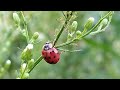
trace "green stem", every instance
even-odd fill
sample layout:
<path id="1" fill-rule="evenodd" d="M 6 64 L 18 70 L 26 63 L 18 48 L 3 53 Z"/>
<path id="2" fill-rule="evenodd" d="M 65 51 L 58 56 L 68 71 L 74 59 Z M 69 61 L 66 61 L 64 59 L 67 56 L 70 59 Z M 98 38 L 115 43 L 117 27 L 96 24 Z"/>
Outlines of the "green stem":
<path id="1" fill-rule="evenodd" d="M 71 13 L 72 14 L 67 15 L 66 20 L 60 31 L 55 39 L 53 43 L 53 47 L 54 47 L 58 40 L 63 31 L 66 27 L 73 14 L 73 10 Z M 69 15 L 70 15 L 70 16 L 69 17 Z"/>
<path id="2" fill-rule="evenodd" d="M 83 38 L 89 34 L 100 25 L 101 21 L 110 15 L 112 11 L 111 11 L 107 13 L 104 17 L 100 19 L 96 25 L 89 31 L 85 34 L 80 37 L 81 38 Z M 74 42 L 76 39 L 72 39 L 74 40 L 61 44 L 56 46 L 56 48 L 62 47 L 70 44 Z"/>
<path id="3" fill-rule="evenodd" d="M 83 32 L 80 34 L 85 34 L 87 30 L 87 28 L 84 28 Z"/>
<path id="4" fill-rule="evenodd" d="M 65 46 L 70 44 L 74 42 L 74 38 L 73 40 L 62 44 L 55 46 L 57 48 Z"/>
<path id="5" fill-rule="evenodd" d="M 34 66 L 32 67 L 28 73 L 30 73 L 34 68 L 43 58 L 41 55 L 36 61 L 34 64 Z"/>
<path id="6" fill-rule="evenodd" d="M 90 33 L 90 35 L 95 35 L 93 34 L 100 33 L 102 30 L 101 29 L 103 25 L 102 23 L 98 28 L 98 30 Z"/>

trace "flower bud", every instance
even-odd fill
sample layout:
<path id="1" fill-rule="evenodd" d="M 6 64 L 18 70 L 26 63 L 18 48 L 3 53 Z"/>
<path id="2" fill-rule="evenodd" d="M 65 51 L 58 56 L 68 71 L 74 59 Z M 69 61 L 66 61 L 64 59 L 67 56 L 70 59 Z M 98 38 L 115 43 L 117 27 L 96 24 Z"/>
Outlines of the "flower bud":
<path id="1" fill-rule="evenodd" d="M 68 38 L 72 38 L 72 34 L 68 33 Z"/>
<path id="2" fill-rule="evenodd" d="M 20 19 L 17 13 L 13 13 L 13 18 L 15 22 L 17 25 L 20 24 Z"/>
<path id="3" fill-rule="evenodd" d="M 89 29 L 91 28 L 94 22 L 94 18 L 92 17 L 90 17 L 84 27 L 84 28 Z"/>
<path id="4" fill-rule="evenodd" d="M 36 31 L 33 35 L 33 39 L 35 39 L 35 40 L 39 37 L 39 33 L 37 32 Z"/>
<path id="5" fill-rule="evenodd" d="M 24 50 L 23 51 L 21 55 L 21 59 L 26 60 L 26 61 L 31 60 L 32 56 L 32 54 L 33 44 L 28 44 Z"/>
<path id="6" fill-rule="evenodd" d="M 72 34 L 68 33 L 67 40 L 71 40 L 72 38 Z"/>
<path id="7" fill-rule="evenodd" d="M 21 79 L 19 77 L 15 79 Z"/>
<path id="8" fill-rule="evenodd" d="M 76 33 L 76 38 L 79 38 L 81 35 L 81 31 L 78 30 Z"/>
<path id="9" fill-rule="evenodd" d="M 37 32 L 35 32 L 32 37 L 30 41 L 30 43 L 34 43 L 39 37 L 39 33 Z"/>
<path id="10" fill-rule="evenodd" d="M 29 77 L 29 73 L 25 72 L 22 78 L 25 79 L 27 79 Z"/>
<path id="11" fill-rule="evenodd" d="M 77 21 L 73 21 L 72 25 L 71 26 L 71 31 L 70 29 L 71 33 L 74 33 L 76 30 L 78 25 Z"/>
<path id="12" fill-rule="evenodd" d="M 23 73 L 27 65 L 26 63 L 23 63 L 21 66 L 20 72 Z"/>
<path id="13" fill-rule="evenodd" d="M 33 49 L 33 44 L 28 44 L 27 47 L 30 51 L 31 50 Z"/>
<path id="14" fill-rule="evenodd" d="M 3 68 L 4 67 L 0 68 L 0 73 L 2 73 L 6 70 Z"/>
<path id="15" fill-rule="evenodd" d="M 10 59 L 9 61 L 8 59 L 5 64 L 4 68 L 7 69 L 10 67 L 11 63 Z"/>
<path id="16" fill-rule="evenodd" d="M 102 20 L 101 24 L 103 25 L 102 28 L 103 28 L 107 25 L 108 21 L 109 20 L 105 18 L 105 19 Z"/>
<path id="17" fill-rule="evenodd" d="M 29 70 L 33 67 L 34 63 L 34 59 L 31 59 L 28 63 L 28 68 Z"/>

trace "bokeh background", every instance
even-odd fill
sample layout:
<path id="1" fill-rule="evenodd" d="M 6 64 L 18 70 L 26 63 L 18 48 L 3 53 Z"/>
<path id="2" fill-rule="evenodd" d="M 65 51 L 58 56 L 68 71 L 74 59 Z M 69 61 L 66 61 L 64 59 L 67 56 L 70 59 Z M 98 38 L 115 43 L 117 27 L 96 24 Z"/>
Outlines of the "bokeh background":
<path id="1" fill-rule="evenodd" d="M 84 39 L 80 40 L 77 44 L 71 46 L 65 47 L 63 48 L 66 48 L 70 50 L 79 49 L 83 51 L 77 52 L 72 53 L 70 52 L 62 52 L 60 62 L 54 65 L 49 64 L 47 63 L 43 60 L 38 64 L 30 74 L 30 79 L 94 79 L 99 78 L 97 79 L 114 78 L 120 78 L 120 12 L 116 11 L 113 16 L 112 21 L 110 25 L 105 32 L 100 33 L 90 37 L 89 36 Z M 2 78 L 3 79 L 9 79 L 16 78 L 16 75 L 15 70 L 19 70 L 21 62 L 20 55 L 22 51 L 26 46 L 27 45 L 25 37 L 16 29 L 15 23 L 12 17 L 12 11 L 0 11 L 0 67 L 4 66 L 5 61 L 9 59 L 12 63 L 9 69 Z M 33 52 L 33 58 L 36 60 L 41 54 L 42 47 L 46 41 L 53 41 L 55 37 L 55 31 L 59 30 L 62 24 L 61 25 L 62 20 L 60 20 L 63 15 L 61 11 L 24 11 L 24 13 L 28 23 L 28 28 L 30 36 L 31 37 L 34 32 L 39 32 L 40 34 L 39 38 L 41 42 L 37 44 L 35 44 Z M 89 17 L 94 17 L 95 19 L 95 23 L 98 21 L 102 13 L 106 12 L 104 11 L 79 11 L 75 20 L 78 21 L 78 25 L 77 29 L 79 30 L 83 30 L 83 27 L 85 23 Z M 64 31 L 59 40 L 57 44 L 59 44 L 66 41 L 66 39 L 67 31 Z"/>

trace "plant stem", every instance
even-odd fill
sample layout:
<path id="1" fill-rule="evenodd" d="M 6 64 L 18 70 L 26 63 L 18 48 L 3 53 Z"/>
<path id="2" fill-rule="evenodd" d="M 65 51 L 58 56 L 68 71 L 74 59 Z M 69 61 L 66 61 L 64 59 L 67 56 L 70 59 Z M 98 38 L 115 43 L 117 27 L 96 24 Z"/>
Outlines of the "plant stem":
<path id="1" fill-rule="evenodd" d="M 80 38 L 80 39 L 83 38 L 89 34 L 100 25 L 101 21 L 110 15 L 112 11 L 109 11 L 104 17 L 100 19 L 96 25 L 89 31 L 85 34 L 83 34 Z M 70 44 L 74 42 L 76 39 L 72 39 L 74 40 L 61 44 L 56 46 L 56 48 L 62 47 Z"/>
<path id="2" fill-rule="evenodd" d="M 32 67 L 28 73 L 30 73 L 34 68 L 43 58 L 41 55 L 36 61 L 34 64 L 34 66 Z"/>
<path id="3" fill-rule="evenodd" d="M 54 47 L 58 40 L 63 31 L 66 27 L 73 14 L 73 10 L 71 13 L 72 14 L 67 15 L 66 20 L 63 25 L 60 31 L 57 35 L 57 36 L 54 41 L 53 43 L 53 47 Z"/>

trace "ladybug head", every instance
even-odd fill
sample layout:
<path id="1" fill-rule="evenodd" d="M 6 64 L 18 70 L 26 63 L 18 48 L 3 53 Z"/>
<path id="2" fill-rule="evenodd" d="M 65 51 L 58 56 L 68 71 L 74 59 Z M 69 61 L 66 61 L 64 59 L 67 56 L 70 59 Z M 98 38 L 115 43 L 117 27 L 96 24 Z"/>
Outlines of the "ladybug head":
<path id="1" fill-rule="evenodd" d="M 43 48 L 44 50 L 48 50 L 52 48 L 52 44 L 48 42 L 47 41 Z"/>

